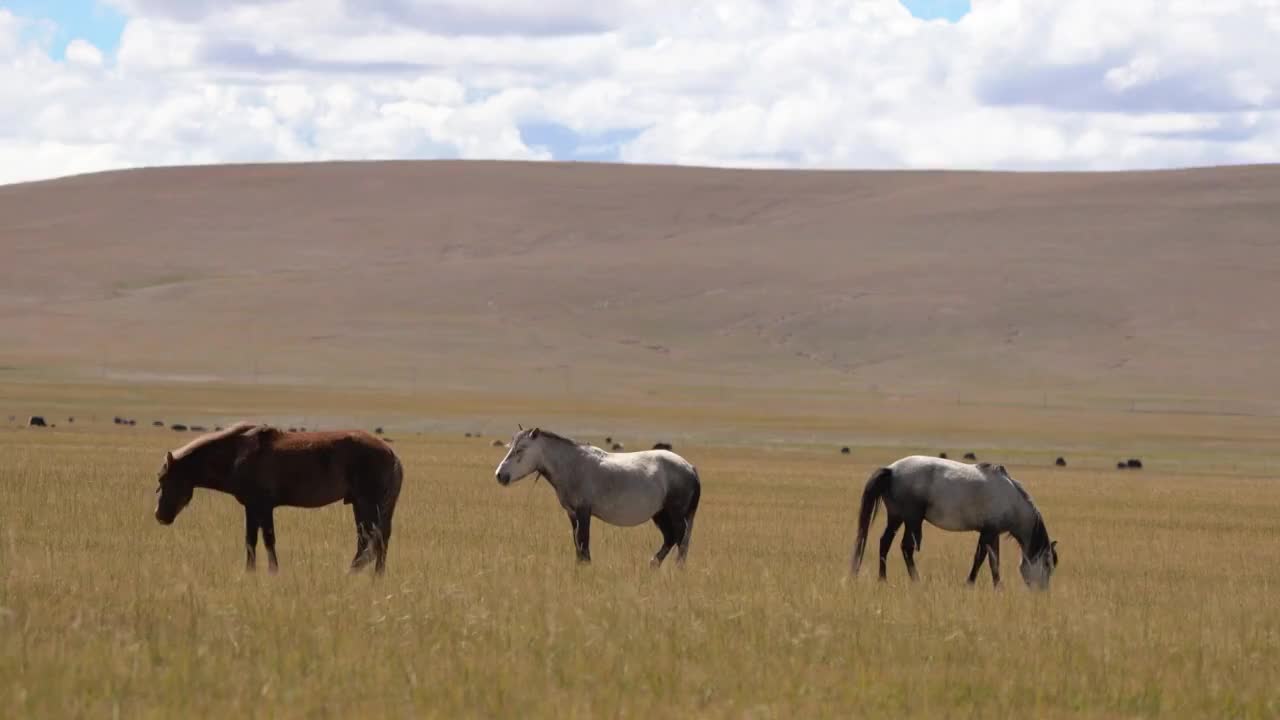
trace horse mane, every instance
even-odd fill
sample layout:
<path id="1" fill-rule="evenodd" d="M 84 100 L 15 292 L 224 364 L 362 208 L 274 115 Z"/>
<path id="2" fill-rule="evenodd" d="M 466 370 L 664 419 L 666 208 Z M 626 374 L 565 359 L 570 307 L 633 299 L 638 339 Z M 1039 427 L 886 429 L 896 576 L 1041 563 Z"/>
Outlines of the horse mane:
<path id="1" fill-rule="evenodd" d="M 203 435 L 195 439 L 171 453 L 175 460 L 184 458 L 200 449 L 219 442 L 231 436 L 243 434 L 259 426 L 255 423 L 242 421 L 220 431 Z"/>
<path id="2" fill-rule="evenodd" d="M 1043 550 L 1049 546 L 1050 539 L 1042 515 L 1032 499 L 1028 491 L 1017 481 L 1006 474 L 1011 484 L 1032 509 L 1034 516 L 1032 531 L 1025 554 L 1029 557 L 1037 557 Z"/>
<path id="3" fill-rule="evenodd" d="M 576 447 L 590 447 L 590 444 L 576 441 L 549 430 L 539 428 L 539 436 L 544 436 L 556 441 L 572 445 Z"/>

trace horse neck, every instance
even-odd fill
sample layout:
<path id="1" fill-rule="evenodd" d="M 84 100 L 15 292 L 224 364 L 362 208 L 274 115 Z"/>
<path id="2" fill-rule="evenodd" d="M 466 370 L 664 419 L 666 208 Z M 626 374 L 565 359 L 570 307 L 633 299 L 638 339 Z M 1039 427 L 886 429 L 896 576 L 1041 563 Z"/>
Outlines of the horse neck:
<path id="1" fill-rule="evenodd" d="M 562 489 L 566 484 L 580 481 L 582 474 L 579 470 L 586 459 L 581 449 L 570 443 L 557 440 L 551 440 L 543 444 L 542 461 L 537 469 L 548 481 L 552 486 L 558 490 Z"/>
<path id="2" fill-rule="evenodd" d="M 1024 557 L 1032 558 L 1044 549 L 1040 546 L 1047 544 L 1047 532 L 1044 528 L 1042 516 L 1036 507 L 1029 502 L 1024 502 L 1019 506 L 1018 514 L 1011 533 L 1019 545 Z"/>
<path id="3" fill-rule="evenodd" d="M 234 459 L 235 448 L 229 443 L 214 443 L 200 449 L 196 455 L 186 459 L 195 467 L 193 487 L 202 488 L 232 494 L 237 494 L 233 479 L 230 475 L 230 468 Z M 208 466 L 213 466 L 216 471 L 211 473 L 199 471 Z"/>

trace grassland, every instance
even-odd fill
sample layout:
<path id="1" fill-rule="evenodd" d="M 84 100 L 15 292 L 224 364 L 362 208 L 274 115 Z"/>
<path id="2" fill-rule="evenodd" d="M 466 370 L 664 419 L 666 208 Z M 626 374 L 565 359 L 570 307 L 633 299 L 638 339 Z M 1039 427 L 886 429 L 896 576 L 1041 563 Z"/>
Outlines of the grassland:
<path id="1" fill-rule="evenodd" d="M 593 566 L 574 566 L 567 521 L 545 484 L 500 488 L 494 481 L 496 423 L 482 439 L 463 438 L 496 404 L 462 395 L 428 398 L 285 388 L 0 385 L 5 412 L 26 413 L 42 397 L 56 430 L 0 426 L 0 715 L 7 717 L 651 717 L 656 714 L 701 717 L 1274 717 L 1280 714 L 1280 539 L 1280 483 L 1264 478 L 1273 420 L 1008 411 L 966 422 L 956 409 L 851 408 L 843 424 L 826 415 L 786 416 L 790 436 L 755 416 L 709 403 L 684 418 L 625 412 L 628 406 L 558 407 L 561 429 L 611 428 L 630 447 L 652 442 L 663 428 L 704 475 L 704 494 L 687 568 L 648 569 L 658 531 L 593 525 Z M 347 507 L 277 512 L 281 574 L 243 573 L 239 506 L 229 497 L 201 492 L 172 528 L 152 519 L 154 476 L 163 451 L 187 438 L 169 431 L 111 426 L 112 413 L 170 419 L 280 416 L 286 409 L 324 425 L 385 421 L 408 470 L 385 578 L 345 575 L 355 537 Z M 975 537 L 925 529 L 919 585 L 910 585 L 896 551 L 888 584 L 846 577 L 855 500 L 874 465 L 913 450 L 965 450 L 956 440 L 981 442 L 980 456 L 1006 462 L 1042 506 L 1063 558 L 1050 593 L 1030 593 L 1016 581 L 1016 545 L 1005 540 L 1006 587 L 964 586 Z M 1148 470 L 1122 473 L 1109 468 L 1121 447 L 1145 450 Z M 548 421 L 510 398 L 495 416 Z M 1050 467 L 1062 434 L 1071 442 L 1068 469 Z M 852 456 L 841 456 L 826 438 L 858 436 Z M 735 439 L 712 429 L 747 428 Z"/>

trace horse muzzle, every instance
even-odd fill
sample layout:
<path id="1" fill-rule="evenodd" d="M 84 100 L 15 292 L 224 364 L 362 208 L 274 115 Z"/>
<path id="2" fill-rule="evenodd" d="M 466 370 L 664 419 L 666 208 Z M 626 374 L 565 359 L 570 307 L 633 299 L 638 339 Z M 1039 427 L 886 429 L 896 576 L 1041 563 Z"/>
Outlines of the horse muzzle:
<path id="1" fill-rule="evenodd" d="M 508 486 L 511 482 L 511 478 L 509 474 L 504 472 L 500 472 L 495 474 L 498 483 L 503 486 Z"/>
<path id="2" fill-rule="evenodd" d="M 157 508 L 154 514 L 155 519 L 160 524 L 166 526 L 173 524 L 176 518 L 176 513 L 167 516 L 160 508 Z"/>

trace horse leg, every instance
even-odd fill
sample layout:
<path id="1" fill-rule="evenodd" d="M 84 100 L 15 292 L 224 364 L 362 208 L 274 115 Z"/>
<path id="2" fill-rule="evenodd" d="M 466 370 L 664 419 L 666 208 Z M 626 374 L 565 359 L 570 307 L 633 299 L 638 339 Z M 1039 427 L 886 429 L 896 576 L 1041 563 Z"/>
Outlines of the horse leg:
<path id="1" fill-rule="evenodd" d="M 246 530 L 245 540 L 246 546 L 246 571 L 254 571 L 256 568 L 256 546 L 258 541 L 259 523 L 259 518 L 255 507 L 245 506 Z"/>
<path id="2" fill-rule="evenodd" d="M 352 503 L 357 535 L 357 549 L 349 570 L 350 573 L 355 573 L 362 569 L 370 560 L 369 540 L 371 535 L 370 529 L 366 521 L 366 512 L 362 503 L 358 501 Z"/>
<path id="3" fill-rule="evenodd" d="M 653 521 L 663 535 L 663 544 L 651 560 L 651 567 L 658 568 L 672 549 L 677 544 L 679 537 L 676 531 L 676 524 L 671 513 L 664 509 L 654 515 Z"/>
<path id="4" fill-rule="evenodd" d="M 578 563 L 591 563 L 589 546 L 591 513 L 586 509 L 577 509 L 570 512 L 570 519 L 573 530 Z"/>
<path id="5" fill-rule="evenodd" d="M 879 564 L 879 579 L 883 581 L 887 579 L 887 558 L 897 531 L 902 523 L 901 517 L 889 515 L 887 519 L 886 527 L 880 541 Z"/>
<path id="6" fill-rule="evenodd" d="M 260 523 L 262 531 L 262 536 L 268 557 L 268 571 L 273 574 L 278 571 L 278 562 L 275 547 L 275 536 L 273 516 L 273 512 L 271 508 L 265 508 L 260 515 Z"/>
<path id="7" fill-rule="evenodd" d="M 972 568 L 967 580 L 968 585 L 973 585 L 979 572 L 981 567 L 986 560 L 988 555 L 987 544 L 988 536 L 985 532 L 980 534 L 975 553 Z"/>
<path id="8" fill-rule="evenodd" d="M 910 578 L 913 582 L 918 580 L 918 574 L 914 560 L 914 553 L 920 546 L 923 518 L 910 520 L 905 523 L 904 535 L 901 542 L 901 548 Z"/>
<path id="9" fill-rule="evenodd" d="M 378 528 L 379 539 L 378 552 L 375 567 L 375 574 L 382 574 L 385 570 L 386 557 L 392 528 L 391 511 L 384 509 L 380 514 L 380 520 Z"/>
<path id="10" fill-rule="evenodd" d="M 992 534 L 988 540 L 988 557 L 993 583 L 993 587 L 998 587 L 1000 583 L 1000 560 L 999 555 L 1000 551 L 999 534 Z"/>
<path id="11" fill-rule="evenodd" d="M 374 505 L 372 521 L 370 523 L 370 532 L 371 536 L 370 545 L 374 555 L 375 563 L 374 571 L 375 575 L 381 575 L 385 572 L 386 549 L 386 539 L 383 533 L 383 528 L 386 524 L 382 509 Z"/>

